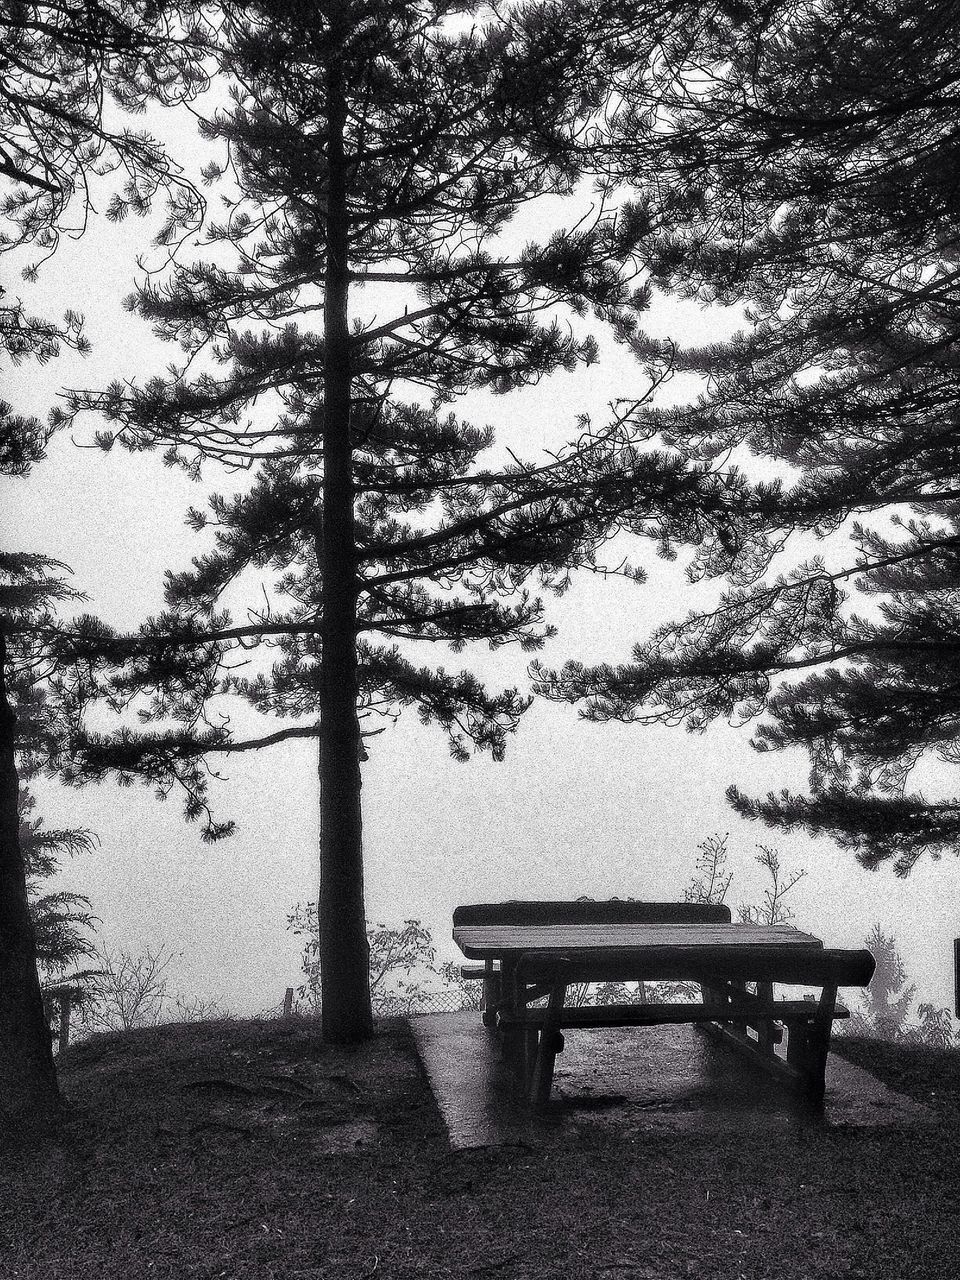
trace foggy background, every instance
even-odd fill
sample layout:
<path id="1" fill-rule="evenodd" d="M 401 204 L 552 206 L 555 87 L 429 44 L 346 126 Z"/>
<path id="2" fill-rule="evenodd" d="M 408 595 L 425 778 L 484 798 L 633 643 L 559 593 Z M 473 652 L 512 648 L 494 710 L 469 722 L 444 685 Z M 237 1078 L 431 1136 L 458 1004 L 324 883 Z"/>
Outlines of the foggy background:
<path id="1" fill-rule="evenodd" d="M 575 708 L 537 701 L 524 718 L 501 765 L 482 755 L 460 765 L 450 758 L 444 737 L 409 714 L 367 743 L 370 759 L 363 769 L 367 916 L 390 925 L 415 916 L 434 931 L 439 959 L 454 958 L 449 919 L 457 903 L 515 897 L 599 897 L 678 898 L 690 878 L 699 841 L 729 831 L 730 905 L 758 900 L 767 881 L 754 860 L 760 842 L 780 849 L 785 871 L 808 870 L 789 898 L 797 924 L 836 946 L 858 946 L 875 923 L 895 937 L 920 998 L 953 1006 L 952 952 L 960 871 L 957 862 L 922 859 L 905 882 L 887 868 L 869 874 L 828 839 L 774 832 L 736 817 L 723 798 L 731 781 L 752 793 L 804 785 L 808 765 L 802 753 L 760 755 L 749 748 L 750 729 L 716 725 L 700 736 L 675 728 L 583 723 Z M 217 1000 L 234 1014 L 250 1014 L 279 1003 L 285 987 L 299 983 L 299 943 L 284 928 L 288 911 L 317 894 L 317 743 L 294 742 L 239 756 L 212 758 L 224 781 L 211 788 L 215 817 L 236 819 L 239 833 L 214 845 L 203 845 L 197 826 L 184 823 L 177 796 L 159 804 L 149 788 L 91 787 L 74 791 L 40 778 L 30 783 L 46 826 L 87 826 L 99 835 L 99 848 L 63 865 L 58 884 L 90 896 L 107 947 L 133 950 L 164 945 L 179 954 L 170 971 L 170 991 Z M 187 506 L 205 507 L 205 494 L 243 489 L 246 475 L 206 466 L 202 484 L 163 466 L 159 454 L 102 453 L 89 446 L 99 422 L 92 417 L 59 438 L 26 480 L 0 479 L 0 535 L 6 545 L 42 553 L 70 564 L 88 610 L 125 629 L 161 608 L 163 571 L 185 568 L 206 544 L 183 524 Z M 150 231 L 140 219 L 114 226 L 95 219 L 81 241 L 64 243 L 34 288 L 22 284 L 8 258 L 4 285 L 32 309 L 55 320 L 68 306 L 83 311 L 94 354 L 84 359 L 68 351 L 44 368 L 29 364 L 9 373 L 3 393 L 22 412 L 46 413 L 62 386 L 97 388 L 112 380 L 160 373 L 179 353 L 122 309 Z M 567 659 L 621 662 L 652 628 L 716 597 L 717 584 L 687 585 L 682 563 L 657 560 L 650 545 L 623 539 L 623 548 L 649 572 L 644 586 L 582 573 L 564 598 L 547 600 L 547 615 L 560 631 L 537 656 L 548 666 Z M 597 365 L 505 397 L 474 395 L 451 407 L 469 421 L 494 424 L 500 438 L 529 461 L 575 437 L 580 412 L 603 424 L 611 399 L 640 395 L 647 386 L 642 369 L 596 329 L 602 356 Z M 661 299 L 645 325 L 685 346 L 731 333 L 738 317 Z M 528 654 L 473 645 L 456 655 L 437 646 L 426 657 L 451 669 L 469 667 L 493 687 L 527 684 Z M 680 377 L 664 389 L 669 398 L 685 399 L 696 386 Z"/>

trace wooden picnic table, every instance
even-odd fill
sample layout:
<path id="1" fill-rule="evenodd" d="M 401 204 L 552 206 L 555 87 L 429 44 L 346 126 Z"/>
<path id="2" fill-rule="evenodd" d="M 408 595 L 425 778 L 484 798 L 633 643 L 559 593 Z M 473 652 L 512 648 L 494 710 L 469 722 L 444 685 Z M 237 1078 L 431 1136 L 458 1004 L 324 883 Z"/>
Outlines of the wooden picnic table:
<path id="1" fill-rule="evenodd" d="M 563 1049 L 564 1029 L 690 1022 L 699 1025 L 811 1099 L 823 1098 L 825 1066 L 833 1020 L 848 1014 L 836 1001 L 838 986 L 867 985 L 875 964 L 870 952 L 827 949 L 819 938 L 786 925 L 766 926 L 731 922 L 729 909 L 719 904 L 613 902 L 487 904 L 456 909 L 453 938 L 467 958 L 483 961 L 483 968 L 463 971 L 484 980 L 484 1021 L 500 1034 L 505 1054 L 519 1074 L 531 1103 L 542 1107 L 550 1096 L 556 1054 Z M 569 986 L 579 983 L 673 981 L 697 985 L 701 999 L 574 1006 L 564 1004 Z M 774 983 L 820 987 L 819 999 L 775 1000 Z M 788 1030 L 785 1059 L 775 1051 Z"/>

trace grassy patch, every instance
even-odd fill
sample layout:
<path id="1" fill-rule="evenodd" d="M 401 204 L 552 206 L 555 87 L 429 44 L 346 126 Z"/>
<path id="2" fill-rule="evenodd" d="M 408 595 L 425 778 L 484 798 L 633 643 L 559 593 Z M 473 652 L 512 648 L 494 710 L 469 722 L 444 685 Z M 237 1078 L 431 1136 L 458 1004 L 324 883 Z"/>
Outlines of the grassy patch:
<path id="1" fill-rule="evenodd" d="M 587 1280 L 928 1280 L 960 1271 L 957 1240 L 958 1130 L 951 1094 L 937 1126 L 902 1131 L 796 1128 L 773 1145 L 748 1134 L 624 1136 L 601 1131 L 557 1147 L 450 1154 L 404 1023 L 384 1023 L 373 1043 L 351 1051 L 323 1046 L 313 1022 L 284 1022 L 229 1022 L 166 1027 L 125 1036 L 95 1038 L 64 1055 L 61 1075 L 71 1111 L 60 1141 L 0 1170 L 0 1276 L 5 1280 L 140 1280 L 141 1276 L 238 1280 L 359 1280 L 363 1277 L 528 1280 L 567 1276 Z M 900 1067 L 887 1063 L 888 1073 L 946 1098 L 946 1083 L 928 1089 L 906 1051 Z M 859 1050 L 851 1040 L 842 1047 L 850 1058 Z M 951 1074 L 945 1058 L 938 1081 Z"/>
<path id="2" fill-rule="evenodd" d="M 919 1045 L 908 1045 L 866 1037 L 838 1035 L 832 1041 L 834 1050 L 849 1061 L 871 1072 L 892 1088 L 940 1110 L 960 1110 L 960 1051 L 948 1048 L 935 1048 Z"/>

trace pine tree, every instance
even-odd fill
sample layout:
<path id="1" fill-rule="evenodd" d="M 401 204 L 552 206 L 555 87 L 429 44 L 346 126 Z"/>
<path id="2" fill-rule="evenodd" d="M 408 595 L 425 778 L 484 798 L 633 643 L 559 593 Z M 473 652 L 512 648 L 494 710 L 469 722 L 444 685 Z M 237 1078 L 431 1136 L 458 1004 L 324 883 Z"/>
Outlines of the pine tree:
<path id="1" fill-rule="evenodd" d="M 922 762 L 960 759 L 960 699 L 954 671 L 960 647 L 958 327 L 960 31 L 952 4 L 817 2 L 724 7 L 692 26 L 664 59 L 655 124 L 637 111 L 623 118 L 620 159 L 624 172 L 657 174 L 645 188 L 657 234 L 640 247 L 655 285 L 704 302 L 748 303 L 751 325 L 732 340 L 680 353 L 648 340 L 646 352 L 709 380 L 695 404 L 643 415 L 648 427 L 701 462 L 733 454 L 756 482 L 742 513 L 756 533 L 738 548 L 706 544 L 690 569 L 693 579 L 729 573 L 730 587 L 717 608 L 660 628 L 621 668 L 573 665 L 541 682 L 548 696 L 586 699 L 588 716 L 687 723 L 694 730 L 720 715 L 741 722 L 767 710 L 754 741 L 759 750 L 806 747 L 812 761 L 810 794 L 748 798 L 734 786 L 728 794 L 739 813 L 782 827 L 830 833 L 871 868 L 890 858 L 904 875 L 924 852 L 956 851 L 960 840 L 960 798 L 922 794 L 910 777 Z M 810 535 L 831 537 L 822 554 L 809 558 Z M 853 612 L 851 586 L 866 596 L 867 611 Z"/>
<path id="2" fill-rule="evenodd" d="M 863 1008 L 855 1013 L 851 1028 L 854 1033 L 872 1035 L 882 1039 L 900 1040 L 905 1038 L 907 1021 L 916 996 L 916 985 L 909 981 L 904 962 L 897 948 L 895 937 L 884 934 L 877 923 L 863 943 L 875 957 L 876 967 L 873 977 L 863 997 Z"/>
<path id="3" fill-rule="evenodd" d="M 54 571 L 59 567 L 39 556 L 0 552 L 0 1128 L 24 1131 L 51 1123 L 58 1113 L 59 1097 L 37 967 L 37 936 L 29 899 L 26 862 L 20 839 L 20 784 L 16 753 L 25 749 L 39 751 L 53 727 L 42 696 L 36 689 L 36 646 L 22 634 L 27 623 L 49 624 L 51 606 L 71 593 Z"/>
<path id="4" fill-rule="evenodd" d="M 649 229 L 643 208 L 610 193 L 604 114 L 642 69 L 665 17 L 651 5 L 525 4 L 480 20 L 463 3 L 333 0 L 312 6 L 278 3 L 225 8 L 221 63 L 233 86 L 230 106 L 204 122 L 204 135 L 228 146 L 224 221 L 208 230 L 212 256 L 142 286 L 131 306 L 188 354 L 173 376 L 76 398 L 74 410 L 97 408 L 112 422 L 103 446 L 165 447 L 168 460 L 195 469 L 211 461 L 254 471 L 244 490 L 191 515 L 197 529 L 213 526 L 217 547 L 168 580 L 169 613 L 150 622 L 119 672 L 102 669 L 94 692 L 119 704 L 140 691 L 156 730 L 80 739 L 71 745 L 75 781 L 109 772 L 185 788 L 189 816 L 204 816 L 210 838 L 229 828 L 210 819 L 202 760 L 210 752 L 241 751 L 302 737 L 319 738 L 321 793 L 320 938 L 324 1035 L 334 1041 L 362 1038 L 371 1028 L 362 879 L 360 773 L 370 715 L 393 717 L 406 706 L 447 732 L 455 756 L 486 749 L 499 758 L 528 701 L 515 688 L 491 695 L 470 672 L 416 664 L 409 641 L 538 645 L 550 631 L 532 581 L 561 592 L 575 567 L 592 568 L 605 541 L 618 530 L 698 539 L 727 518 L 726 480 L 656 451 L 618 415 L 603 429 L 581 420 L 579 439 L 554 457 L 491 467 L 482 458 L 493 437 L 443 409 L 469 390 L 510 391 L 596 359 L 595 340 L 557 318 L 593 316 L 630 345 L 648 293 L 634 281 L 636 244 Z M 594 213 L 523 247 L 502 235 L 515 211 L 545 196 L 571 196 L 592 180 L 598 192 Z M 283 717 L 280 730 L 247 737 L 212 718 L 212 703 L 239 694 L 256 712 Z M 236 647 L 280 654 L 273 668 L 243 679 L 229 670 Z M 233 624 L 222 598 L 246 582 L 254 588 L 246 624 Z"/>
<path id="5" fill-rule="evenodd" d="M 0 13 L 0 252 L 36 249 L 44 259 L 55 251 L 63 231 L 79 234 L 92 210 L 89 184 L 95 175 L 122 166 L 128 182 L 112 199 L 107 215 L 118 219 L 132 209 L 144 212 L 159 186 L 172 191 L 172 218 L 160 234 L 170 239 L 174 225 L 188 225 L 200 210 L 194 192 L 169 168 L 161 148 L 147 136 L 105 125 L 104 102 L 108 93 L 126 110 L 140 110 L 148 100 L 173 100 L 191 96 L 203 81 L 197 25 L 187 4 L 175 11 L 165 4 L 92 0 L 74 7 L 42 2 L 6 5 Z M 22 1131 L 45 1127 L 57 1119 L 59 1096 L 37 972 L 37 936 L 31 916 L 24 853 L 20 841 L 18 752 L 51 749 L 54 720 L 40 693 L 52 656 L 37 637 L 57 627 L 51 607 L 72 594 L 57 574 L 62 567 L 37 554 L 0 549 L 0 1127 Z M 85 350 L 81 316 L 69 309 L 60 323 L 31 315 L 21 302 L 0 290 L 0 353 L 12 361 L 52 359 L 64 344 Z M 22 476 L 42 457 L 51 429 L 0 400 L 0 473 Z M 33 280 L 39 265 L 34 261 L 23 274 Z M 48 924 L 57 911 L 49 901 Z"/>
<path id="6" fill-rule="evenodd" d="M 97 952 L 89 932 L 94 924 L 90 900 L 84 895 L 63 888 L 46 893 L 44 882 L 59 871 L 62 856 L 89 851 L 98 842 L 90 831 L 81 828 L 61 829 L 45 827 L 43 818 L 35 815 L 37 800 L 27 785 L 21 784 L 19 802 L 19 843 L 25 867 L 27 898 L 36 938 L 36 951 L 42 985 L 65 981 L 77 983 L 85 976 L 74 971 L 77 964 L 91 959 Z"/>

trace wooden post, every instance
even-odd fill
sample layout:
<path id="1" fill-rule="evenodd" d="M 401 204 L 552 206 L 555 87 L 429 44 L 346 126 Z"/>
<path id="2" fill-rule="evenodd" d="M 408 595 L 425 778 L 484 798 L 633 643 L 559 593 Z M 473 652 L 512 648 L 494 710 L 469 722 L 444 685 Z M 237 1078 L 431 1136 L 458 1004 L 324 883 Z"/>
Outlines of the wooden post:
<path id="1" fill-rule="evenodd" d="M 738 1009 L 747 1003 L 745 998 L 746 992 L 746 981 L 742 979 L 732 979 L 727 983 L 727 988 L 730 994 L 729 1001 L 731 1009 Z M 738 1022 L 728 1024 L 728 1029 L 732 1034 L 745 1041 L 750 1041 L 745 1023 Z"/>
<path id="2" fill-rule="evenodd" d="M 481 1005 L 483 1025 L 489 1028 L 496 1026 L 496 1016 L 501 997 L 500 992 L 500 975 L 495 971 L 493 960 L 488 958 L 485 962 Z"/>
<path id="3" fill-rule="evenodd" d="M 772 1018 L 764 1018 L 757 1023 L 758 1043 L 761 1050 L 772 1055 L 774 1054 L 774 1045 L 776 1041 L 774 1034 L 774 1024 Z M 758 999 L 768 1006 L 773 1003 L 774 993 L 773 983 L 765 982 L 757 983 L 756 991 Z"/>
<path id="4" fill-rule="evenodd" d="M 560 1021 L 567 989 L 566 972 L 568 964 L 564 958 L 558 961 L 556 973 L 553 980 L 544 1019 L 541 1026 L 538 1047 L 529 1084 L 529 1099 L 535 1109 L 542 1110 L 548 1103 L 552 1086 L 556 1055 L 563 1047 L 563 1037 L 560 1031 Z"/>
<path id="5" fill-rule="evenodd" d="M 793 1020 L 789 1023 L 788 1032 L 786 1057 L 787 1063 L 801 1073 L 806 1071 L 808 1059 L 808 1028 L 807 1021 Z"/>
<path id="6" fill-rule="evenodd" d="M 288 1017 L 292 1016 L 293 1006 L 293 1001 L 294 989 L 288 987 L 285 991 L 283 1002 L 283 1016 Z"/>
<path id="7" fill-rule="evenodd" d="M 817 1008 L 817 1012 L 808 1029 L 807 1036 L 807 1061 L 806 1066 L 807 1086 L 805 1091 L 808 1097 L 815 1101 L 821 1101 L 825 1092 L 825 1072 L 837 996 L 837 984 L 826 984 L 823 989 Z"/>
<path id="8" fill-rule="evenodd" d="M 521 980 L 516 961 L 504 958 L 501 968 L 501 999 L 508 1014 L 513 1015 L 522 1014 L 525 1007 L 526 984 Z M 513 1024 L 509 1024 L 504 1029 L 501 1036 L 501 1051 L 504 1060 L 523 1078 L 525 1053 L 526 1049 L 525 1030 Z"/>

